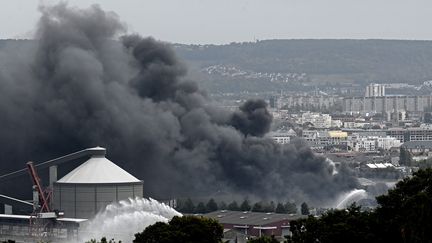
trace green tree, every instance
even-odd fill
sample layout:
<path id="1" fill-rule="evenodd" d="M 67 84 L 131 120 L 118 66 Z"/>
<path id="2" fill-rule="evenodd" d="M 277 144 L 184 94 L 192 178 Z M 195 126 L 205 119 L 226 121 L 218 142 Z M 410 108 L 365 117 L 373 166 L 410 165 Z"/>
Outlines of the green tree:
<path id="1" fill-rule="evenodd" d="M 207 209 L 203 202 L 200 202 L 196 207 L 194 212 L 197 213 L 202 213 L 200 214 L 205 213 L 207 212 Z"/>
<path id="2" fill-rule="evenodd" d="M 115 243 L 117 242 L 113 239 L 112 239 L 108 241 L 106 238 L 107 237 L 102 237 L 100 241 L 98 241 L 95 239 L 90 239 L 92 240 L 85 242 L 88 243 Z M 118 243 L 120 243 L 123 241 L 118 241 Z"/>
<path id="3" fill-rule="evenodd" d="M 377 219 L 383 228 L 383 232 L 389 237 L 389 242 L 412 242 L 416 243 L 425 242 L 432 242 L 432 169 L 428 168 L 414 173 L 411 178 L 407 178 L 397 183 L 395 189 L 389 190 L 388 194 L 377 197 L 377 201 L 379 205 L 376 211 L 377 215 Z"/>
<path id="4" fill-rule="evenodd" d="M 287 213 L 290 214 L 296 214 L 297 212 L 297 207 L 295 203 L 287 202 L 284 206 Z"/>
<path id="5" fill-rule="evenodd" d="M 357 243 L 361 243 L 365 242 L 372 243 L 384 242 L 403 243 L 432 243 L 432 169 L 428 168 L 414 173 L 412 177 L 403 180 L 397 183 L 394 189 L 389 190 L 387 194 L 377 197 L 377 201 L 379 205 L 376 210 L 364 212 L 360 211 L 360 207 L 353 205 L 346 210 L 335 210 L 327 212 L 319 218 L 309 216 L 308 218 L 290 222 L 290 228 L 293 235 L 286 240 L 291 243 L 313 243 L 317 242 L 326 243 L 340 243 L 344 242 Z"/>
<path id="6" fill-rule="evenodd" d="M 256 202 L 253 206 L 251 210 L 253 212 L 263 212 L 263 207 L 261 202 Z"/>
<path id="7" fill-rule="evenodd" d="M 239 207 L 236 201 L 231 202 L 228 206 L 228 210 L 235 211 L 239 211 Z"/>
<path id="8" fill-rule="evenodd" d="M 252 239 L 247 241 L 247 243 L 279 243 L 279 241 L 274 238 L 276 237 L 272 236 L 270 237 L 268 236 L 263 236 L 258 238 Z"/>
<path id="9" fill-rule="evenodd" d="M 219 209 L 222 210 L 226 210 L 228 206 L 226 204 L 224 201 L 221 201 L 219 204 Z"/>
<path id="10" fill-rule="evenodd" d="M 287 213 L 287 212 L 283 204 L 282 203 L 278 203 L 275 210 L 275 213 L 279 213 L 282 214 Z"/>
<path id="11" fill-rule="evenodd" d="M 308 204 L 307 206 L 306 202 L 303 202 L 301 205 L 301 214 L 304 215 L 308 215 L 310 214 Z"/>
<path id="12" fill-rule="evenodd" d="M 171 219 L 169 223 L 159 222 L 147 227 L 143 232 L 135 234 L 135 238 L 134 243 L 187 243 L 221 243 L 223 235 L 223 227 L 215 220 L 201 217 L 189 216 L 178 217 L 176 216 Z"/>
<path id="13" fill-rule="evenodd" d="M 240 210 L 243 211 L 250 211 L 251 209 L 251 207 L 248 200 L 246 198 L 242 203 L 240 207 Z"/>
<path id="14" fill-rule="evenodd" d="M 378 235 L 377 224 L 374 220 L 372 213 L 366 212 L 361 212 L 359 207 L 353 205 L 346 210 L 336 210 L 330 211 L 318 218 L 311 216 L 305 219 L 290 222 L 290 229 L 292 233 L 292 237 L 287 237 L 287 241 L 290 243 L 314 243 L 318 242 L 325 243 L 344 243 L 348 242 L 353 243 L 362 243 L 366 242 L 370 243 L 387 242 L 382 240 Z"/>
<path id="15" fill-rule="evenodd" d="M 275 210 L 275 205 L 273 201 L 272 201 L 269 203 L 264 204 L 263 211 L 266 212 L 274 212 Z"/>
<path id="16" fill-rule="evenodd" d="M 399 162 L 401 165 L 405 165 L 409 166 L 412 165 L 413 161 L 412 160 L 412 156 L 410 152 L 405 148 L 402 145 L 400 148 L 400 157 Z"/>
<path id="17" fill-rule="evenodd" d="M 218 210 L 218 206 L 214 199 L 212 198 L 211 198 L 206 205 L 207 211 L 210 212 L 216 211 Z"/>
<path id="18" fill-rule="evenodd" d="M 189 198 L 184 202 L 182 204 L 180 209 L 179 207 L 179 211 L 183 213 L 194 213 L 195 209 L 195 208 L 194 204 L 190 198 Z"/>

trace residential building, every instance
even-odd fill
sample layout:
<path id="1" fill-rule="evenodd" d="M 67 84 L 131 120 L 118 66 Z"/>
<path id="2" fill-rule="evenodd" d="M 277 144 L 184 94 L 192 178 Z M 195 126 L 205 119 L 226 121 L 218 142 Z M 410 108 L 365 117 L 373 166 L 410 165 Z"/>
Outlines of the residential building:
<path id="1" fill-rule="evenodd" d="M 404 112 L 411 113 L 423 112 L 426 108 L 431 107 L 432 103 L 432 95 L 415 96 L 409 95 L 405 95 L 403 96 L 389 96 L 357 97 L 350 97 L 344 98 L 343 103 L 343 112 L 350 114 L 355 113 L 370 114 L 377 113 L 381 113 L 385 114 L 389 119 L 392 112 Z"/>
<path id="2" fill-rule="evenodd" d="M 290 143 L 291 139 L 295 137 L 297 137 L 297 133 L 292 129 L 289 130 L 284 132 L 282 131 L 272 132 L 268 133 L 268 135 L 266 136 L 270 137 L 276 142 L 280 144 L 286 144 Z"/>
<path id="3" fill-rule="evenodd" d="M 382 84 L 372 84 L 374 83 L 370 84 L 366 87 L 365 97 L 381 97 L 385 96 L 385 86 Z"/>
<path id="4" fill-rule="evenodd" d="M 415 155 L 432 155 L 432 141 L 409 141 L 404 143 L 400 146 L 404 148 L 412 154 Z"/>
<path id="5" fill-rule="evenodd" d="M 302 114 L 301 120 L 301 124 L 309 123 L 313 124 L 314 127 L 319 128 L 330 128 L 332 125 L 332 119 L 330 115 L 328 114 L 324 114 L 312 112 L 306 112 Z"/>

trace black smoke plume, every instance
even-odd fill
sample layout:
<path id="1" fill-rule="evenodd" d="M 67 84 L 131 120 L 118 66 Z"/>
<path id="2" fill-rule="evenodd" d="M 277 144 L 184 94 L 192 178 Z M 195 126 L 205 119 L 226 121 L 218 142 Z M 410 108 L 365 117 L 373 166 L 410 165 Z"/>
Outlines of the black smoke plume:
<path id="1" fill-rule="evenodd" d="M 270 129 L 272 117 L 266 108 L 266 103 L 262 100 L 249 100 L 240 107 L 238 111 L 233 114 L 231 119 L 231 123 L 233 127 L 242 132 L 244 135 L 261 136 L 265 135 Z"/>
<path id="2" fill-rule="evenodd" d="M 185 79 L 186 69 L 177 59 L 168 44 L 135 35 L 124 35 L 127 31 L 115 13 L 104 11 L 96 5 L 88 9 L 78 9 L 62 4 L 40 8 L 42 16 L 38 24 L 35 40 L 26 45 L 8 45 L 0 49 L 0 172 L 7 172 L 22 168 L 27 160 L 41 161 L 97 145 L 107 148 L 109 158 L 145 182 L 145 194 L 157 198 L 196 196 L 210 196 L 222 193 L 268 199 L 293 199 L 312 202 L 319 202 L 336 197 L 338 193 L 349 190 L 356 186 L 356 180 L 343 168 L 335 175 L 334 166 L 323 158 L 315 156 L 307 146 L 300 141 L 284 146 L 277 145 L 270 139 L 263 136 L 270 129 L 271 117 L 263 101 L 256 100 L 247 102 L 237 111 L 232 113 L 214 106 L 196 84 Z"/>

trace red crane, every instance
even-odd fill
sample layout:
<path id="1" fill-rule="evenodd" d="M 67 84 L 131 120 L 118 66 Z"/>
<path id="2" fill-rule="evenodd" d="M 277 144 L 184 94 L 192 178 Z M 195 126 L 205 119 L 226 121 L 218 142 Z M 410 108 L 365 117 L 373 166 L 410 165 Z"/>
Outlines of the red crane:
<path id="1" fill-rule="evenodd" d="M 47 190 L 43 190 L 41 183 L 41 181 L 33 164 L 33 162 L 29 161 L 31 162 L 27 162 L 27 168 L 33 183 L 33 184 L 37 191 L 39 196 L 39 205 L 41 205 L 40 212 L 40 213 L 47 212 L 51 212 L 50 205 L 49 200 L 50 202 L 51 195 L 51 191 Z"/>

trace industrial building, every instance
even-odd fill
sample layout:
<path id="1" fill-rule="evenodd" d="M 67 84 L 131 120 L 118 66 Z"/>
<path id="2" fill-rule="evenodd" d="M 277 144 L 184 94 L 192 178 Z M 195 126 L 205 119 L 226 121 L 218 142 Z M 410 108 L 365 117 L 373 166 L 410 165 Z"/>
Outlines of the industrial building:
<path id="1" fill-rule="evenodd" d="M 34 242 L 40 240 L 52 242 L 61 242 L 68 240 L 77 239 L 80 226 L 104 209 L 107 205 L 125 199 L 138 197 L 143 198 L 143 181 L 139 180 L 106 158 L 106 149 L 99 147 L 87 149 L 45 162 L 34 164 L 28 161 L 27 168 L 0 176 L 0 182 L 9 179 L 30 174 L 33 184 L 33 200 L 21 200 L 4 195 L 0 195 L 0 204 L 4 205 L 4 214 L 0 214 L 0 241 L 12 239 L 22 242 Z M 87 160 L 57 181 L 57 167 L 66 162 Z M 44 188 L 36 170 L 49 169 L 49 186 Z"/>
<path id="2" fill-rule="evenodd" d="M 64 212 L 64 216 L 78 218 L 90 218 L 111 203 L 130 198 L 143 197 L 143 182 L 128 173 L 102 155 L 94 155 L 84 163 L 59 180 L 54 183 L 53 198 L 53 208 Z"/>
<path id="3" fill-rule="evenodd" d="M 225 240 L 231 240 L 234 242 L 246 242 L 248 238 L 264 236 L 274 236 L 278 239 L 283 240 L 285 235 L 290 235 L 290 229 L 289 222 L 295 220 L 308 216 L 298 215 L 255 212 L 246 211 L 244 212 L 238 211 L 221 210 L 202 215 L 205 217 L 214 219 L 224 226 Z"/>

